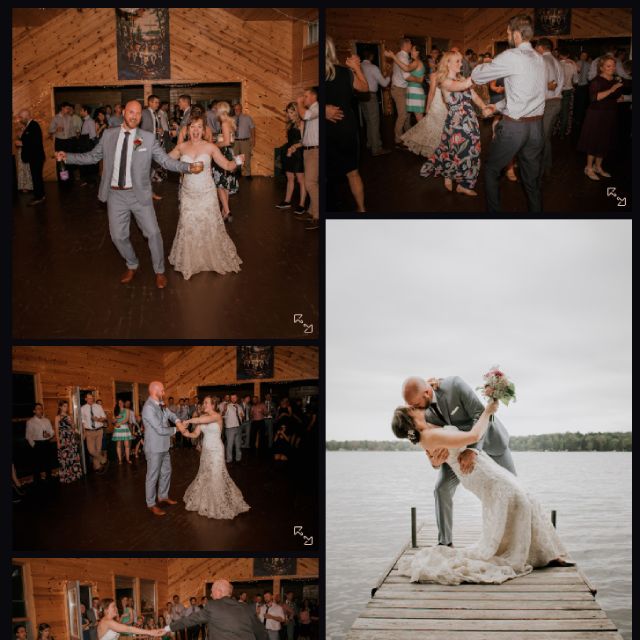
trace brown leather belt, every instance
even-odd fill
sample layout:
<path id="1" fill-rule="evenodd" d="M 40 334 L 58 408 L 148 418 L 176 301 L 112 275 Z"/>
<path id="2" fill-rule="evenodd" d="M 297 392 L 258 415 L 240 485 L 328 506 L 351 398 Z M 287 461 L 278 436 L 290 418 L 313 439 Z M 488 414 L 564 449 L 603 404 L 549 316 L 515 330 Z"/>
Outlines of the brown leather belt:
<path id="1" fill-rule="evenodd" d="M 131 190 L 134 188 L 132 187 L 127 188 L 125 187 L 111 186 L 111 189 L 116 190 Z"/>
<path id="2" fill-rule="evenodd" d="M 520 122 L 529 122 L 541 120 L 544 119 L 542 115 L 538 116 L 524 117 L 517 119 L 512 118 L 507 115 L 503 115 L 503 118 L 510 121 L 519 123 Z"/>
<path id="3" fill-rule="evenodd" d="M 316 146 L 306 146 L 302 147 L 306 150 L 309 150 L 319 148 L 319 145 L 314 145 Z"/>

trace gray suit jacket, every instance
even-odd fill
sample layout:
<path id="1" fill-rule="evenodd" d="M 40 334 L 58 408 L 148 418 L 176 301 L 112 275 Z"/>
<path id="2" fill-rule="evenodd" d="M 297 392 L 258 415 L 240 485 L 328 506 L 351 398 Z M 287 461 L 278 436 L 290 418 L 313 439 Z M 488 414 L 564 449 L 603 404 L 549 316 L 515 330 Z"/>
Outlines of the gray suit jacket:
<path id="1" fill-rule="evenodd" d="M 209 600 L 204 609 L 170 623 L 171 631 L 176 631 L 204 624 L 208 624 L 208 638 L 231 640 L 268 640 L 268 635 L 265 629 L 256 616 L 254 607 L 237 601 L 231 598 L 222 598 L 218 600 Z"/>
<path id="2" fill-rule="evenodd" d="M 131 173 L 134 194 L 141 205 L 152 206 L 152 190 L 150 177 L 152 159 L 167 170 L 185 173 L 189 172 L 189 163 L 173 159 L 168 156 L 158 142 L 155 135 L 138 127 L 134 139 L 138 138 L 142 140 L 141 144 L 134 148 L 131 164 Z M 106 202 L 111 189 L 111 185 L 117 141 L 120 133 L 120 127 L 116 127 L 105 130 L 98 144 L 91 150 L 83 154 L 67 153 L 67 160 L 69 164 L 78 165 L 86 165 L 97 164 L 100 160 L 104 160 L 102 176 L 98 196 L 101 201 Z"/>
<path id="3" fill-rule="evenodd" d="M 140 128 L 144 130 L 155 134 L 154 119 L 150 109 L 145 107 L 142 112 L 142 116 L 140 124 Z"/>
<path id="4" fill-rule="evenodd" d="M 444 423 L 431 408 L 427 408 L 425 416 L 428 422 L 442 426 L 446 424 L 453 425 L 463 431 L 469 431 L 483 412 L 484 406 L 472 388 L 459 377 L 451 376 L 440 380 L 439 388 L 435 391 L 438 408 L 445 419 Z M 504 426 L 495 415 L 494 419 L 479 442 L 469 446 L 482 450 L 491 455 L 500 455 L 508 448 L 509 436 Z"/>
<path id="5" fill-rule="evenodd" d="M 168 451 L 170 447 L 170 438 L 175 432 L 175 427 L 169 423 L 180 420 L 173 412 L 165 408 L 164 410 L 154 401 L 149 397 L 143 406 L 142 417 L 144 425 L 144 447 L 145 453 L 162 453 Z"/>
<path id="6" fill-rule="evenodd" d="M 89 607 L 86 611 L 87 617 L 92 625 L 89 630 L 89 638 L 92 640 L 97 640 L 97 629 L 96 625 L 98 621 L 95 614 L 93 610 Z"/>

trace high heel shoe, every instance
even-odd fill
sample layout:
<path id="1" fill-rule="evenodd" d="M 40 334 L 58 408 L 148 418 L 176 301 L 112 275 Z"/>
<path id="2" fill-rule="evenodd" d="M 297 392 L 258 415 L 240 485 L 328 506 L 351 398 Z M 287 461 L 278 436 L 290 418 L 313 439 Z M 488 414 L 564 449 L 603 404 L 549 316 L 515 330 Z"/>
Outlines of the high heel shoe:
<path id="1" fill-rule="evenodd" d="M 453 183 L 451 179 L 449 178 L 445 178 L 444 181 L 444 185 L 446 189 L 450 192 L 452 192 L 453 188 Z"/>
<path id="2" fill-rule="evenodd" d="M 456 190 L 457 193 L 460 193 L 469 196 L 474 197 L 478 195 L 474 190 L 468 189 L 459 185 L 457 185 Z"/>
<path id="3" fill-rule="evenodd" d="M 588 167 L 585 167 L 584 172 L 586 176 L 595 181 L 599 181 L 601 179 L 596 174 L 593 169 L 589 169 Z"/>

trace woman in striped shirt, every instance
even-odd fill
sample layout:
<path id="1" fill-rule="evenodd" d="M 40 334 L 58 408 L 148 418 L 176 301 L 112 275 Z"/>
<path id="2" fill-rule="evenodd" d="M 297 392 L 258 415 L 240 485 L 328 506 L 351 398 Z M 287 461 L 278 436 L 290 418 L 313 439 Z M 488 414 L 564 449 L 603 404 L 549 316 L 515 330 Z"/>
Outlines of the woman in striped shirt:
<path id="1" fill-rule="evenodd" d="M 423 84 L 425 75 L 425 66 L 421 59 L 419 48 L 414 45 L 411 50 L 411 60 L 409 64 L 405 64 L 397 55 L 390 51 L 385 52 L 386 57 L 393 59 L 402 70 L 409 75 L 405 78 L 408 84 L 406 95 L 406 109 L 408 113 L 414 113 L 418 121 L 424 117 L 426 98 Z"/>

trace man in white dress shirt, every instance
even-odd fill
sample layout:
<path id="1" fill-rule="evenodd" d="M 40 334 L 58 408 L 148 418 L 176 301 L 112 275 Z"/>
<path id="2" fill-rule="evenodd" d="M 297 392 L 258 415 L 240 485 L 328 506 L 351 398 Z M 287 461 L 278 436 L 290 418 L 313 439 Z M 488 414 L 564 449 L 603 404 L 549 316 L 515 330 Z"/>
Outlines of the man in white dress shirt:
<path id="1" fill-rule="evenodd" d="M 33 474 L 34 484 L 39 484 L 41 481 L 41 473 L 44 472 L 46 481 L 50 480 L 53 463 L 53 451 L 51 444 L 55 434 L 51 422 L 44 415 L 43 405 L 37 402 L 34 407 L 34 416 L 27 421 L 26 425 L 25 438 L 32 449 L 34 457 Z"/>
<path id="2" fill-rule="evenodd" d="M 406 78 L 411 74 L 403 71 L 394 61 L 392 72 L 391 81 L 391 95 L 395 105 L 397 117 L 394 130 L 395 144 L 402 145 L 401 135 L 409 128 L 409 121 L 408 114 L 406 110 L 406 92 L 408 85 Z M 401 61 L 408 65 L 411 61 L 410 53 L 412 46 L 410 38 L 402 38 L 399 43 L 399 50 L 397 54 Z"/>
<path id="3" fill-rule="evenodd" d="M 577 83 L 578 79 L 578 69 L 577 65 L 570 57 L 567 49 L 561 48 L 559 51 L 559 61 L 563 74 L 563 84 L 562 93 L 560 134 L 562 138 L 567 134 L 567 130 L 569 125 L 569 111 L 572 97 L 574 93 L 574 87 Z"/>
<path id="4" fill-rule="evenodd" d="M 258 615 L 260 622 L 264 625 L 270 640 L 279 640 L 280 636 L 280 631 L 285 620 L 285 616 L 283 608 L 274 601 L 271 593 L 267 592 L 264 595 L 264 604 L 258 609 Z"/>
<path id="5" fill-rule="evenodd" d="M 236 462 L 240 462 L 242 457 L 241 450 L 241 438 L 240 427 L 244 419 L 244 413 L 240 404 L 238 404 L 238 398 L 237 394 L 231 394 L 230 401 L 226 406 L 223 414 L 226 442 L 226 460 L 227 464 L 231 464 L 233 457 L 233 450 L 235 446 L 236 458 Z"/>
<path id="6" fill-rule="evenodd" d="M 359 101 L 360 110 L 366 125 L 367 147 L 371 152 L 373 156 L 377 156 L 390 153 L 389 149 L 383 149 L 382 144 L 380 130 L 380 113 L 378 99 L 378 92 L 381 87 L 386 88 L 391 81 L 391 77 L 385 77 L 378 66 L 373 63 L 374 53 L 373 49 L 367 49 L 364 54 L 364 59 L 361 65 L 361 69 L 367 81 L 369 91 L 368 98 Z"/>
<path id="7" fill-rule="evenodd" d="M 488 211 L 496 213 L 501 212 L 499 185 L 501 173 L 514 156 L 518 157 L 522 184 L 526 194 L 529 212 L 542 212 L 542 202 L 540 187 L 540 167 L 544 145 L 542 123 L 545 106 L 545 69 L 543 60 L 532 48 L 530 41 L 533 36 L 533 19 L 524 13 L 510 19 L 507 29 L 507 36 L 511 48 L 497 55 L 492 62 L 478 65 L 472 70 L 471 77 L 476 84 L 485 84 L 504 77 L 505 90 L 504 99 L 492 107 L 504 117 L 497 125 L 485 167 L 485 182 Z"/>
<path id="8" fill-rule="evenodd" d="M 297 104 L 299 114 L 304 123 L 304 128 L 302 140 L 304 164 L 305 186 L 310 199 L 309 214 L 309 223 L 304 229 L 309 230 L 318 229 L 319 211 L 319 114 L 318 91 L 316 87 L 312 87 L 305 90 L 303 95 L 298 97 Z"/>
<path id="9" fill-rule="evenodd" d="M 81 419 L 84 437 L 86 441 L 88 453 L 91 457 L 94 470 L 101 473 L 106 470 L 107 462 L 107 458 L 102 448 L 104 429 L 107 422 L 107 417 L 102 406 L 96 403 L 93 394 L 90 393 L 85 396 L 86 403 L 81 407 Z"/>
<path id="10" fill-rule="evenodd" d="M 177 621 L 186 615 L 186 609 L 180 601 L 179 595 L 175 594 L 173 597 L 172 609 L 171 614 L 171 622 Z M 182 640 L 186 640 L 187 634 L 186 636 L 187 630 L 185 629 L 174 632 L 176 633 L 176 638 L 181 638 Z"/>
<path id="11" fill-rule="evenodd" d="M 162 136 L 163 132 L 160 126 L 158 115 L 160 100 L 156 95 L 152 94 L 147 97 L 147 107 L 142 112 L 140 128 L 154 134 L 158 142 L 162 143 Z M 156 175 L 158 168 L 157 163 L 152 163 L 151 176 L 152 181 L 157 182 Z M 152 193 L 153 200 L 162 200 L 161 196 L 155 193 Z"/>
<path id="12" fill-rule="evenodd" d="M 540 176 L 550 173 L 552 166 L 552 148 L 551 137 L 556 121 L 560 114 L 562 106 L 562 93 L 564 82 L 564 74 L 560 62 L 552 55 L 553 43 L 547 38 L 542 38 L 537 41 L 536 50 L 542 57 L 545 67 L 545 78 L 547 84 L 545 94 L 545 105 L 543 117 L 543 124 L 544 146 L 542 163 L 540 169 Z"/>
<path id="13" fill-rule="evenodd" d="M 191 597 L 189 607 L 186 608 L 184 615 L 189 616 L 196 613 L 200 611 L 200 608 L 197 604 L 197 600 L 195 597 Z M 195 627 L 191 627 L 186 630 L 188 640 L 197 640 L 200 629 L 200 625 Z"/>
<path id="14" fill-rule="evenodd" d="M 233 107 L 234 111 L 234 119 L 236 126 L 233 151 L 235 155 L 239 155 L 243 154 L 246 158 L 242 168 L 242 175 L 251 178 L 251 159 L 252 151 L 255 147 L 256 137 L 256 130 L 254 122 L 250 115 L 243 113 L 243 108 L 241 103 L 235 103 Z"/>

